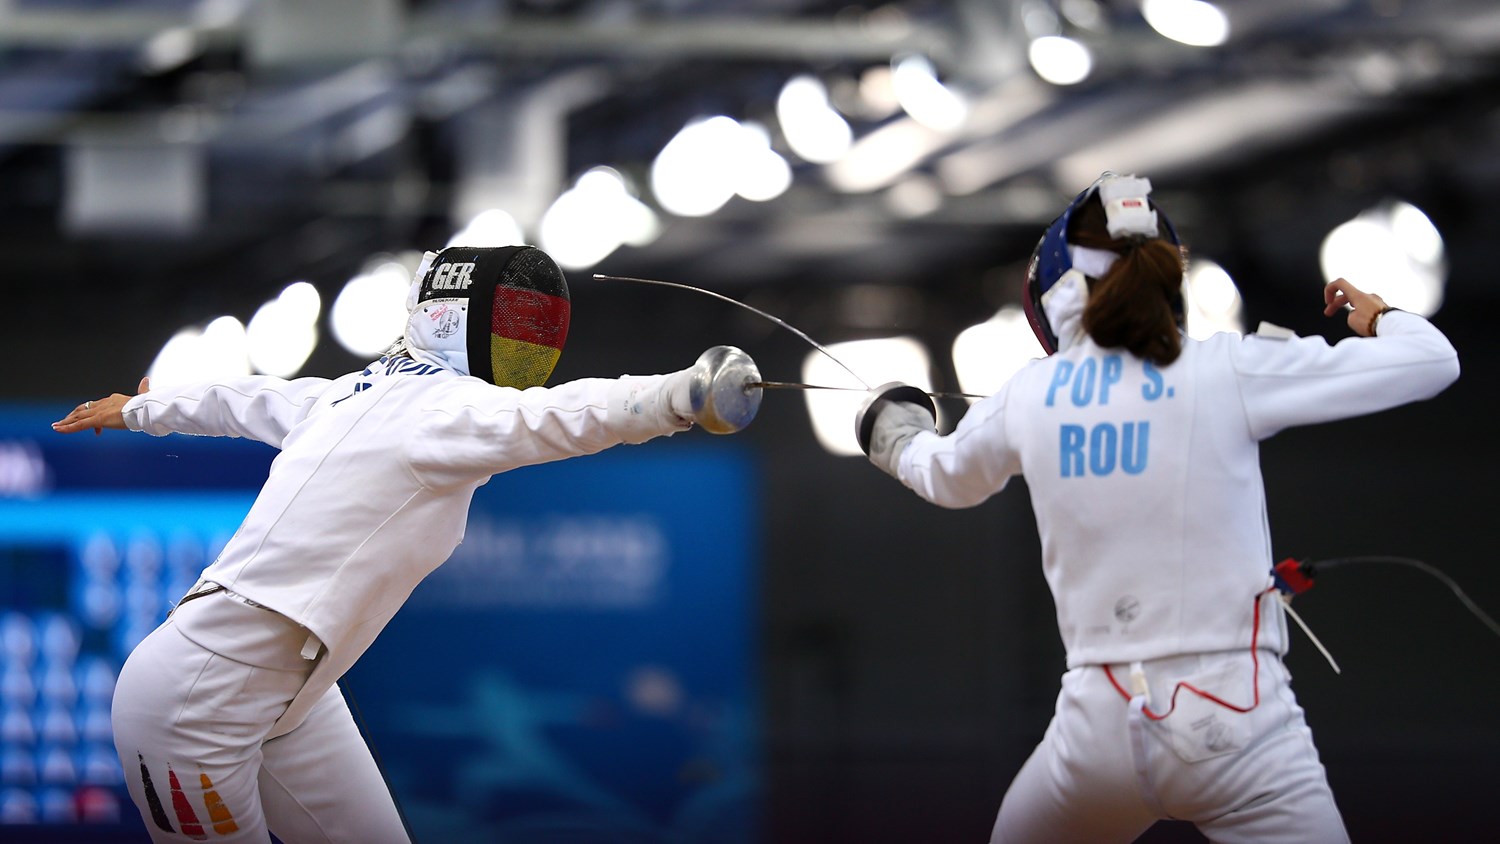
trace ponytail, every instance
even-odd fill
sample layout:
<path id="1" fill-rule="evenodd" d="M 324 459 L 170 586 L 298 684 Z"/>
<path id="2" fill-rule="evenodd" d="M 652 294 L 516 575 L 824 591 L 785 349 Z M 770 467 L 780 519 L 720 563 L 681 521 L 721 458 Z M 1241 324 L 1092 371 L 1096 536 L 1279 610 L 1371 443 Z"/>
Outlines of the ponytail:
<path id="1" fill-rule="evenodd" d="M 1149 360 L 1157 366 L 1167 366 L 1179 357 L 1182 347 L 1178 317 L 1182 304 L 1183 254 L 1174 243 L 1162 237 L 1147 239 L 1112 239 L 1107 235 L 1103 209 L 1096 196 L 1080 208 L 1070 228 L 1068 241 L 1079 245 L 1115 251 L 1120 255 L 1103 277 L 1093 281 L 1082 317 L 1082 327 L 1098 345 L 1108 348 L 1124 348 L 1137 357 Z"/>
<path id="2" fill-rule="evenodd" d="M 1181 353 L 1181 339 L 1173 302 L 1180 301 L 1183 266 L 1179 250 L 1166 240 L 1152 239 L 1128 247 L 1105 275 L 1094 284 L 1082 317 L 1083 328 L 1102 347 L 1123 347 L 1138 357 L 1146 359 L 1160 367 L 1174 362 Z"/>

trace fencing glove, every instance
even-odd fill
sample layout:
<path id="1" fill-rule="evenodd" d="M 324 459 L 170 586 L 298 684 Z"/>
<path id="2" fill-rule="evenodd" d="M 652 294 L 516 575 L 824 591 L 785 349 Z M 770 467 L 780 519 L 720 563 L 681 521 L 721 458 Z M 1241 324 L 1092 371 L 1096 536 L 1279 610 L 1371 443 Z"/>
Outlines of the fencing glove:
<path id="1" fill-rule="evenodd" d="M 916 387 L 898 382 L 891 382 L 871 390 L 856 417 L 856 435 L 861 448 L 873 464 L 893 477 L 897 477 L 897 466 L 901 453 L 912 438 L 923 431 L 936 431 L 936 408 L 931 396 Z"/>

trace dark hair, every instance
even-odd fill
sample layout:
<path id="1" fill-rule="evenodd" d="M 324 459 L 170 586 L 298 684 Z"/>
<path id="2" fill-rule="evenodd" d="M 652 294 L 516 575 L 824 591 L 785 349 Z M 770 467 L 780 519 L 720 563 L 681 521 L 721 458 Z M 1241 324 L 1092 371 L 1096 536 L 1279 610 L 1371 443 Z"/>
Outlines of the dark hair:
<path id="1" fill-rule="evenodd" d="M 1112 251 L 1121 255 L 1106 274 L 1091 284 L 1089 298 L 1082 317 L 1083 329 L 1102 347 L 1123 347 L 1136 356 L 1162 367 L 1174 362 L 1182 351 L 1178 313 L 1182 310 L 1181 288 L 1184 269 L 1183 251 L 1167 238 L 1163 227 L 1156 238 L 1110 238 L 1103 208 L 1096 194 L 1076 211 L 1069 225 L 1068 242 L 1081 246 Z"/>

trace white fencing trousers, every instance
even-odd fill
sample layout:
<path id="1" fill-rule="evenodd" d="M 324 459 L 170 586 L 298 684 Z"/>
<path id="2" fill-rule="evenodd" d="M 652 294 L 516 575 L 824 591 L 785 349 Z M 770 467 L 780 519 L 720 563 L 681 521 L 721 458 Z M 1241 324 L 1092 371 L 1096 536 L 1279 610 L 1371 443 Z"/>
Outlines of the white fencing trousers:
<path id="1" fill-rule="evenodd" d="M 218 593 L 186 602 L 133 650 L 121 671 L 112 707 L 114 735 L 129 791 L 154 842 L 269 842 L 268 828 L 285 844 L 409 844 L 395 804 L 337 686 L 331 687 L 299 727 L 268 741 L 264 738 L 305 681 L 315 662 L 300 656 L 308 632 L 279 615 Z"/>
<path id="2" fill-rule="evenodd" d="M 1044 737 L 1006 792 L 992 833 L 991 844 L 1104 844 L 1133 841 L 1159 819 L 1188 820 L 1215 844 L 1340 844 L 1349 840 L 1303 715 L 1290 686 L 1290 675 L 1278 655 L 1262 650 L 1259 657 L 1260 704 L 1247 713 L 1238 713 L 1183 689 L 1177 693 L 1176 710 L 1160 721 L 1146 717 L 1145 709 L 1159 715 L 1170 709 L 1173 688 L 1182 680 L 1237 706 L 1249 706 L 1254 699 L 1252 659 L 1248 651 L 1180 656 L 1145 662 L 1141 667 L 1148 695 L 1132 691 L 1131 665 L 1110 666 L 1115 678 L 1133 697 L 1128 700 L 1111 682 L 1102 665 L 1084 666 L 1065 672 L 1053 719 Z"/>

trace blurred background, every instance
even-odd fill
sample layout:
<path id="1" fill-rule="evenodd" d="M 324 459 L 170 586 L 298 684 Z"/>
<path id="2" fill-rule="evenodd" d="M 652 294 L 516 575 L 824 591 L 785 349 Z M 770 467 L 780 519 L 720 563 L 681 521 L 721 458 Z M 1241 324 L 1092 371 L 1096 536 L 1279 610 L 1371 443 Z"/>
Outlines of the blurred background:
<path id="1" fill-rule="evenodd" d="M 0 0 L 0 268 L 8 363 L 0 413 L 0 834 L 5 841 L 140 841 L 143 829 L 121 786 L 106 715 L 118 665 L 234 530 L 274 455 L 260 444 L 135 436 L 55 437 L 45 425 L 83 399 L 229 372 L 335 376 L 363 366 L 400 332 L 407 281 L 423 249 L 531 242 L 568 269 L 575 310 L 556 379 L 679 370 L 718 342 L 744 347 L 770 380 L 861 386 L 791 333 L 719 299 L 592 276 L 599 273 L 694 284 L 767 310 L 807 332 L 872 384 L 899 379 L 946 391 L 990 393 L 1039 349 L 1018 312 L 1024 264 L 1044 225 L 1104 169 L 1146 175 L 1191 252 L 1189 333 L 1252 332 L 1263 321 L 1340 340 L 1348 327 L 1321 316 L 1321 284 L 1339 274 L 1433 320 L 1458 346 L 1465 375 L 1438 399 L 1373 417 L 1279 434 L 1262 448 L 1276 554 L 1312 560 L 1359 555 L 1415 557 L 1449 574 L 1481 608 L 1500 609 L 1493 550 L 1497 444 L 1492 433 L 1500 178 L 1500 7 L 1489 0 L 914 0 L 868 4 L 814 0 Z M 1044 731 L 1064 666 L 1023 480 L 971 511 L 932 508 L 855 456 L 850 424 L 859 392 L 768 392 L 754 425 L 732 438 L 702 433 L 499 476 L 477 496 L 467 543 L 418 592 L 347 682 L 420 841 L 933 842 L 984 841 L 1006 785 Z M 1343 667 L 1338 676 L 1299 632 L 1287 661 L 1355 841 L 1494 841 L 1493 785 L 1500 777 L 1500 640 L 1440 581 L 1408 567 L 1369 564 L 1328 570 L 1296 606 Z M 1193 829 L 1163 823 L 1143 841 L 1201 841 Z M 941 401 L 944 428 L 963 416 L 963 400 Z"/>

